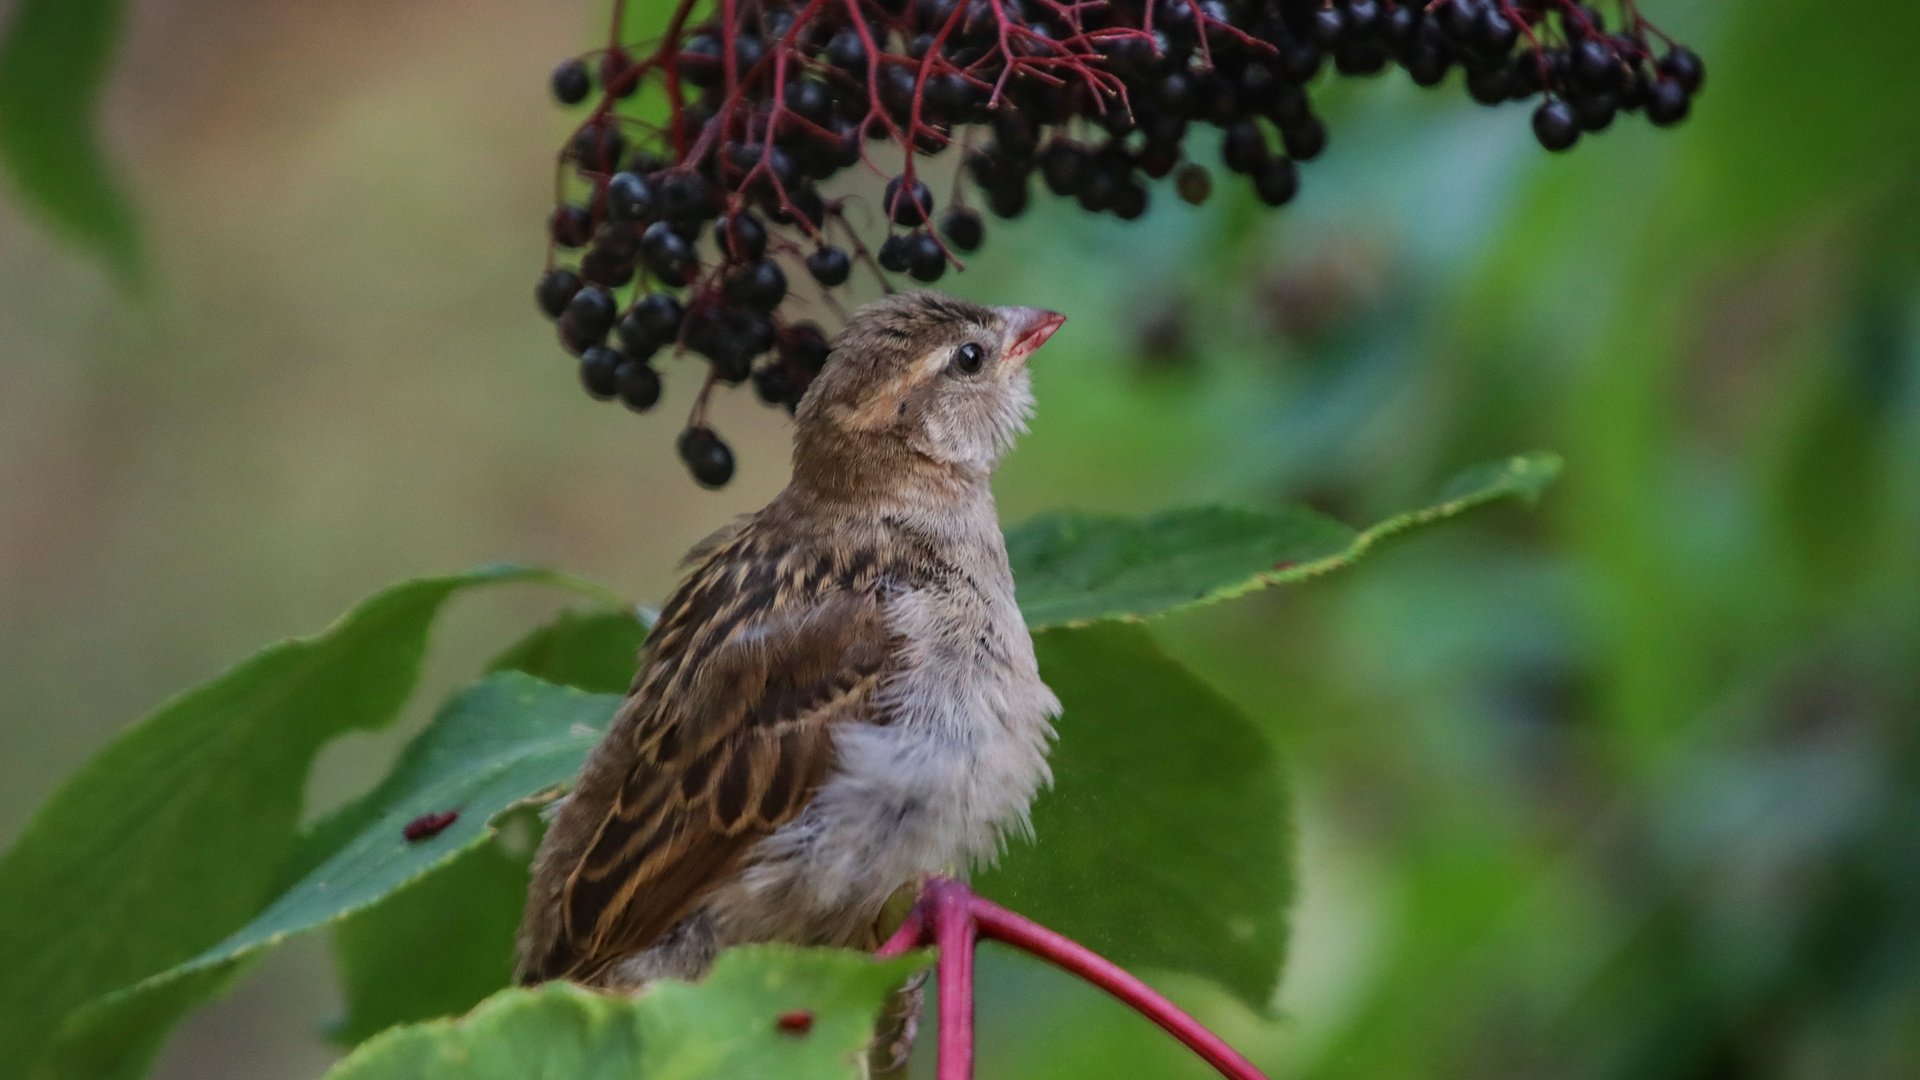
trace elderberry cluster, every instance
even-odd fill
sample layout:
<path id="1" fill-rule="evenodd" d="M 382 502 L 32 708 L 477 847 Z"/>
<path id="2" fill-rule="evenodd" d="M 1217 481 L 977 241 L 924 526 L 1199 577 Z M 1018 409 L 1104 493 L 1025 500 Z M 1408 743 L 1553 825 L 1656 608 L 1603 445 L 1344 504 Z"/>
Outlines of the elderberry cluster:
<path id="1" fill-rule="evenodd" d="M 826 335 L 817 324 L 785 318 L 796 283 L 836 311 L 833 292 L 863 266 L 887 289 L 892 274 L 932 283 L 985 240 L 974 197 L 1001 219 L 1023 214 L 1035 186 L 1128 221 L 1148 211 L 1154 181 L 1169 178 L 1181 199 L 1199 204 L 1212 192 L 1213 173 L 1189 151 L 1188 135 L 1205 124 L 1220 129 L 1218 160 L 1268 206 L 1287 204 L 1299 190 L 1298 163 L 1318 157 L 1329 140 L 1308 88 L 1325 71 L 1364 77 L 1398 64 L 1422 87 L 1440 84 L 1458 67 L 1467 93 L 1486 105 L 1543 96 L 1532 123 L 1540 143 L 1556 151 L 1636 110 L 1661 127 L 1684 119 L 1705 75 L 1698 56 L 1666 39 L 1625 0 L 1611 29 L 1599 11 L 1575 0 L 731 0 L 695 17 L 702 0 L 678 0 L 662 38 L 641 46 L 621 44 L 557 66 L 551 90 L 563 104 L 594 103 L 560 155 L 548 267 L 536 291 L 591 395 L 644 412 L 661 397 L 656 357 L 679 350 L 702 356 L 708 370 L 679 452 L 699 483 L 717 488 L 733 475 L 733 454 L 705 420 L 712 388 L 751 381 L 762 401 L 792 410 L 826 360 Z M 827 186 L 856 167 L 887 181 L 876 205 Z M 938 172 L 944 203 L 928 183 L 926 160 L 946 154 L 955 164 Z M 615 41 L 625 14 L 614 0 Z"/>

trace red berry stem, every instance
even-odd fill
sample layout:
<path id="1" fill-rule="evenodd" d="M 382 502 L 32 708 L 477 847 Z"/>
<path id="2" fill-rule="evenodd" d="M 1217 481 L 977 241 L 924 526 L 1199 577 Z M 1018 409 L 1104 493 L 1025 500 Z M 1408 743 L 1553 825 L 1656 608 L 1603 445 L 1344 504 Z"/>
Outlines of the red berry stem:
<path id="1" fill-rule="evenodd" d="M 938 945 L 939 1028 L 937 1080 L 971 1080 L 973 1069 L 973 963 L 978 939 L 997 940 L 1046 961 L 1102 989 L 1177 1038 L 1229 1080 L 1266 1080 L 1263 1073 L 1213 1032 L 1124 969 L 1074 941 L 980 897 L 959 881 L 935 877 L 927 880 L 920 899 L 903 924 L 875 954 L 888 959 L 925 944 Z"/>
<path id="2" fill-rule="evenodd" d="M 929 884 L 934 915 L 932 926 L 941 957 L 938 970 L 940 1032 L 937 1049 L 937 1080 L 971 1080 L 973 1071 L 974 1023 L 973 967 L 977 933 L 971 905 L 974 899 L 967 887 L 951 880 L 937 879 Z"/>

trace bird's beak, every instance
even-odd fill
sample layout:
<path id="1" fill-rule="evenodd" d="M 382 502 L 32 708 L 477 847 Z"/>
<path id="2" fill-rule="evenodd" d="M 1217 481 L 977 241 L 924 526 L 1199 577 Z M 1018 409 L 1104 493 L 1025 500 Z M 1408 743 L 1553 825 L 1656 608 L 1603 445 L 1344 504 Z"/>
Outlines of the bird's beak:
<path id="1" fill-rule="evenodd" d="M 1065 316 L 1049 310 L 1031 307 L 1001 307 L 996 309 L 1006 325 L 1003 338 L 1002 357 L 1005 362 L 1018 365 L 1026 363 L 1028 357 L 1050 338 L 1066 320 Z"/>

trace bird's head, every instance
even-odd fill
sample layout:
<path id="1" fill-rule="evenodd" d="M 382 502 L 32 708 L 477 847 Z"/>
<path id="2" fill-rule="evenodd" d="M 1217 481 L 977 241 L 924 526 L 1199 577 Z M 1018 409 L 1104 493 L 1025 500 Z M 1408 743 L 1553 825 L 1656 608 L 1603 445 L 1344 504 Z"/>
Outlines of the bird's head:
<path id="1" fill-rule="evenodd" d="M 1033 407 L 1027 358 L 1061 326 L 1065 317 L 1039 308 L 983 306 L 927 290 L 892 295 L 856 310 L 833 343 L 831 356 L 797 408 L 796 470 L 847 473 L 900 467 L 906 458 L 970 473 L 989 473 L 1024 429 Z"/>

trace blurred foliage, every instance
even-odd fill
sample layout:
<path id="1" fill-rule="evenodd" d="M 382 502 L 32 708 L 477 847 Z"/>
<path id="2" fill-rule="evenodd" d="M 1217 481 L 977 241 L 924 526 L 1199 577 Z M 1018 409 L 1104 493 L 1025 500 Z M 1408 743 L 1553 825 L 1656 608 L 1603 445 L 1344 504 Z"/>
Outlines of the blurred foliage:
<path id="1" fill-rule="evenodd" d="M 97 140 L 95 114 L 119 38 L 125 0 L 23 0 L 4 16 L 4 38 L 0 38 L 0 160 L 22 196 L 36 205 L 53 224 L 95 250 L 124 285 L 138 285 L 143 275 L 139 236 L 133 213 L 112 177 Z"/>
<path id="2" fill-rule="evenodd" d="M 1428 115 L 1397 85 L 1350 100 L 1326 165 L 1352 178 L 1344 199 L 1312 200 L 1220 259 L 1194 249 L 1190 263 L 1230 288 L 1184 291 L 1178 304 L 1195 368 L 1138 373 L 1174 402 L 1192 451 L 1155 444 L 1163 475 L 1340 506 L 1376 507 L 1437 471 L 1520 444 L 1564 451 L 1568 476 L 1541 523 L 1509 518 L 1392 554 L 1346 586 L 1179 620 L 1160 633 L 1169 648 L 1281 734 L 1307 803 L 1302 815 L 1339 854 L 1305 861 L 1291 984 L 1309 962 L 1324 982 L 1282 989 L 1297 1024 L 1287 1035 L 1253 1034 L 1287 1075 L 1339 1077 L 1898 1077 L 1920 1073 L 1920 867 L 1911 842 L 1920 821 L 1920 433 L 1915 381 L 1920 310 L 1920 97 L 1898 52 L 1919 26 L 1911 5 L 1764 1 L 1676 10 L 1675 32 L 1702 39 L 1713 71 L 1696 117 L 1673 138 L 1620 130 L 1560 158 L 1538 160 L 1479 115 Z M 988 1077 L 1203 1076 L 1158 1051 L 1097 1000 L 1013 962 L 998 977 L 1058 1006 L 1049 1019 L 1001 1018 L 1022 1033 L 982 1067 Z M 1022 498 L 1087 480 L 1104 453 L 1084 370 L 1039 386 L 1051 412 L 1034 442 L 1087 446 L 1083 459 L 1019 460 L 1008 488 Z M 1358 261 L 1374 267 L 1303 335 L 1270 283 Z M 1051 1023 L 1100 1032 L 1086 1059 L 1038 1045 Z M 1235 378 L 1271 385 L 1263 417 L 1214 388 Z M 1317 915 L 1316 887 L 1338 898 L 1357 873 L 1370 905 Z M 1284 352 L 1223 372 L 1263 324 Z M 1304 961 L 1319 932 L 1349 941 Z"/>
<path id="3" fill-rule="evenodd" d="M 1275 742 L 1298 806 L 1300 869 L 1277 1025 L 1200 979 L 1163 977 L 1162 985 L 1278 1077 L 1753 1080 L 1920 1075 L 1920 579 L 1920 130 L 1919 74 L 1905 59 L 1920 13 L 1906 3 L 1659 0 L 1654 16 L 1706 56 L 1710 75 L 1692 121 L 1676 131 L 1613 130 L 1558 158 L 1539 153 L 1517 113 L 1456 105 L 1386 78 L 1330 100 L 1333 141 L 1297 205 L 1276 216 L 1225 195 L 1194 209 L 1157 190 L 1154 212 L 1133 226 L 1091 221 L 1043 200 L 1020 228 L 1001 229 L 952 287 L 997 302 L 1044 303 L 1074 317 L 1034 367 L 1042 412 L 997 487 L 1008 518 L 1061 509 L 1126 516 L 1213 501 L 1271 514 L 1300 501 L 1344 521 L 1379 520 L 1465 464 L 1540 446 L 1564 452 L 1567 476 L 1538 516 L 1508 510 L 1382 551 L 1362 573 L 1167 616 L 1144 633 Z M 981 1080 L 1204 1077 L 1205 1068 L 1109 1001 L 1053 972 L 985 949 L 980 970 Z M 403 901 L 476 868 L 459 861 L 336 932 L 346 969 L 357 920 L 392 909 L 395 941 L 410 937 Z M 516 863 L 501 855 L 489 888 L 511 896 Z M 484 377 L 468 347 L 461 378 Z M 528 363 L 503 346 L 501 371 Z"/>

